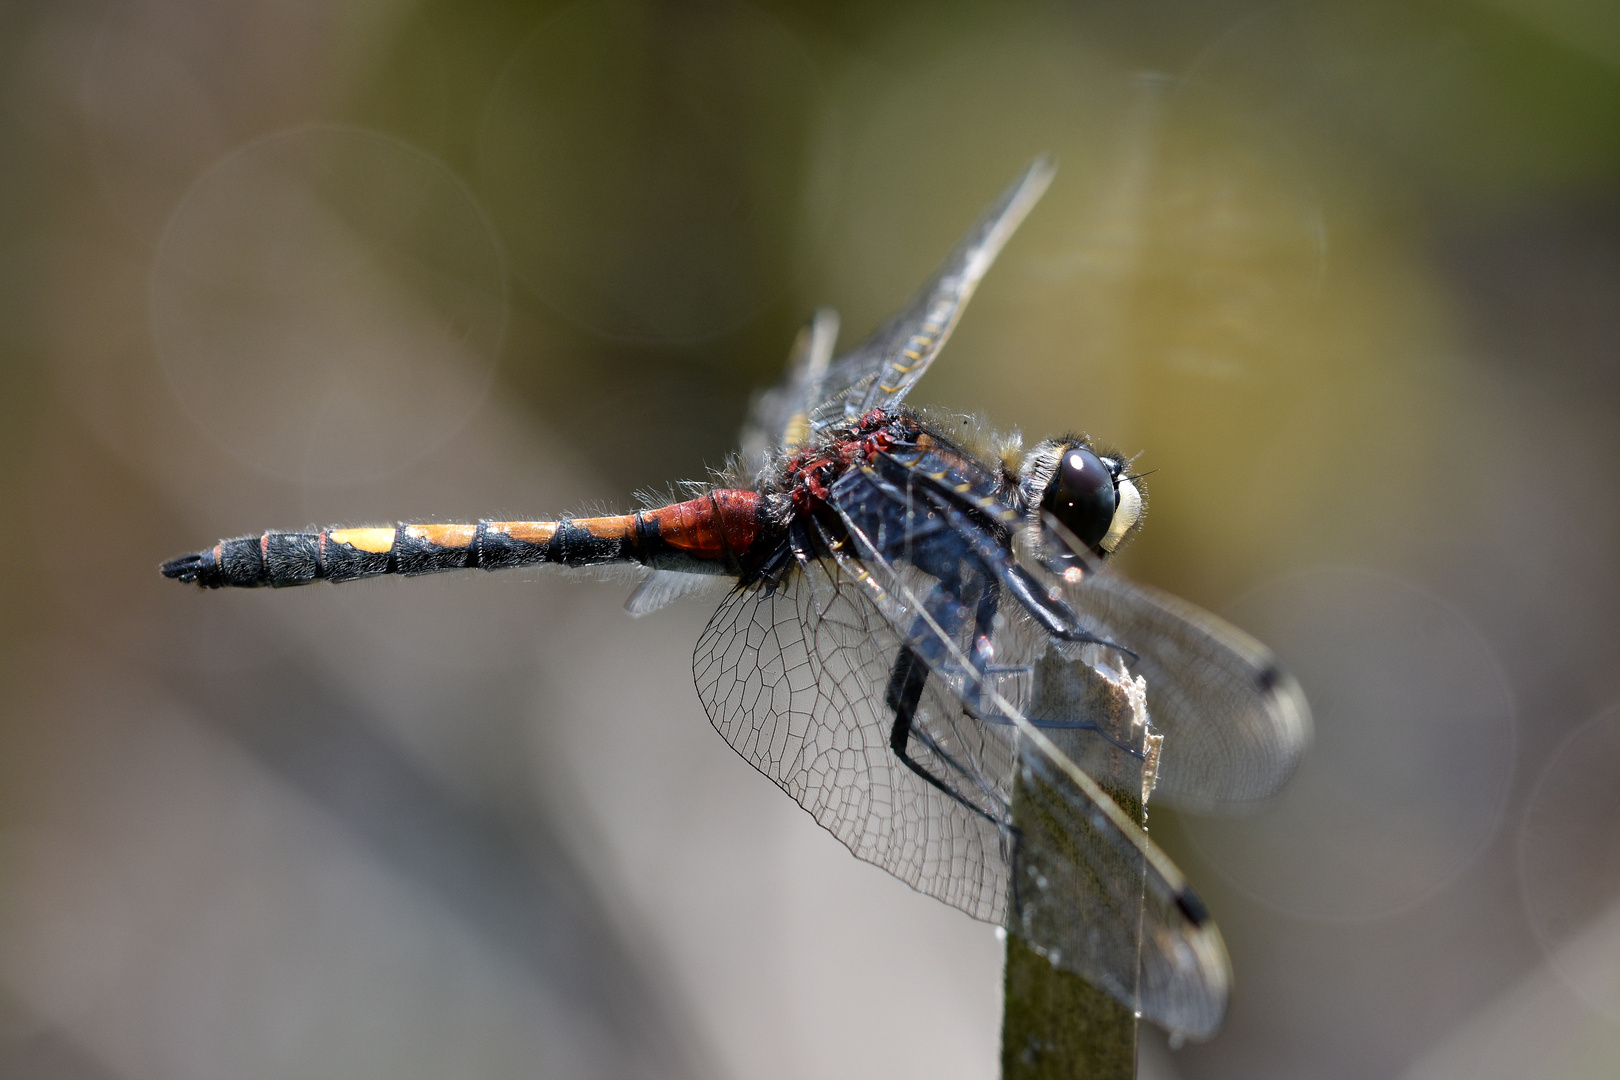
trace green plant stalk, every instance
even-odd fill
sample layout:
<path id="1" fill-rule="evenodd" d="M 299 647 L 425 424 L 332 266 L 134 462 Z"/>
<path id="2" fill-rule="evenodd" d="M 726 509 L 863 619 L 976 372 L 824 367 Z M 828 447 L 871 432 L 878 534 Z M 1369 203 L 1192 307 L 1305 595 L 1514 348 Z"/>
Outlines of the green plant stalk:
<path id="1" fill-rule="evenodd" d="M 1056 968 L 1015 933 L 1007 934 L 1002 1042 L 1002 1075 L 1005 1080 L 1133 1080 L 1136 1074 L 1138 1019 L 1133 1010 L 1071 972 Z M 1091 670 L 1095 683 L 1087 695 L 1086 712 L 1116 739 L 1141 751 L 1149 750 L 1149 731 L 1139 695 L 1128 691 L 1129 675 L 1120 670 L 1115 677 Z M 1142 761 L 1112 746 L 1080 763 L 1131 818 L 1146 827 Z M 1020 799 L 1022 779 L 1014 787 L 1013 812 L 1014 823 L 1037 826 L 1023 817 L 1035 813 L 1031 801 Z"/>

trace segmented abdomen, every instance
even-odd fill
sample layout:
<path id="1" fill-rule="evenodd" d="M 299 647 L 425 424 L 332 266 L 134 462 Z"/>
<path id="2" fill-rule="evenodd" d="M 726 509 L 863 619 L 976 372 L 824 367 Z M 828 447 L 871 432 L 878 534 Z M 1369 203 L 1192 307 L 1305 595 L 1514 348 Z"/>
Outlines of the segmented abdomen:
<path id="1" fill-rule="evenodd" d="M 386 574 L 414 575 L 463 568 L 497 569 L 547 563 L 578 567 L 626 561 L 676 569 L 730 569 L 711 564 L 740 564 L 769 522 L 763 498 L 750 490 L 718 490 L 694 500 L 620 516 L 528 522 L 479 522 L 475 524 L 401 524 L 395 527 L 326 529 L 318 532 L 275 532 L 221 541 L 211 549 L 175 558 L 160 567 L 165 576 L 211 588 L 301 585 L 320 580 L 338 582 Z"/>

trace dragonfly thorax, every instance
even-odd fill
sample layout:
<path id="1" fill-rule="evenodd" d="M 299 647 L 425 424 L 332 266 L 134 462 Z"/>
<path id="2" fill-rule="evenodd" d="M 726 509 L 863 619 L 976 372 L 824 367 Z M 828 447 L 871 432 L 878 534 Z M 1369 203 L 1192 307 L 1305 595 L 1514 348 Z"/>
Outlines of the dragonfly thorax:
<path id="1" fill-rule="evenodd" d="M 867 462 L 901 442 L 912 441 L 920 430 L 918 421 L 903 410 L 873 409 L 855 421 L 833 433 L 829 438 L 800 450 L 787 459 L 781 483 L 791 498 L 794 509 L 800 513 L 809 513 L 824 503 L 833 484 L 851 467 Z"/>

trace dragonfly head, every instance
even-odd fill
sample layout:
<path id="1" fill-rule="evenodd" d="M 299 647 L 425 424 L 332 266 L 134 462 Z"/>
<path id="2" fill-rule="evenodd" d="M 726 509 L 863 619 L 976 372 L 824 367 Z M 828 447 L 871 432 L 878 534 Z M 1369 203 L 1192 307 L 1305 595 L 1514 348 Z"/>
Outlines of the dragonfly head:
<path id="1" fill-rule="evenodd" d="M 1073 438 L 1044 440 L 1029 452 L 1021 470 L 1021 487 L 1032 512 L 1047 511 L 1094 554 L 1107 559 L 1141 523 L 1144 507 L 1143 493 L 1134 480 L 1126 474 L 1127 461 L 1115 454 L 1095 452 L 1084 440 Z"/>

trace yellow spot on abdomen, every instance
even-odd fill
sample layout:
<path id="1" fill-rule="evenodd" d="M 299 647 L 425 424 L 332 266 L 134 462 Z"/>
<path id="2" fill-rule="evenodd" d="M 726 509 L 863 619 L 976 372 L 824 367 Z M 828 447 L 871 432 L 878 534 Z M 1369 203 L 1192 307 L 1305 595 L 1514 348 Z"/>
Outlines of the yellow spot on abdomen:
<path id="1" fill-rule="evenodd" d="M 392 549 L 396 530 L 392 528 L 358 528 L 352 529 L 330 530 L 327 535 L 329 541 L 350 546 L 363 551 L 382 554 L 388 553 Z"/>
<path id="2" fill-rule="evenodd" d="M 476 533 L 476 524 L 418 524 L 405 526 L 405 535 L 442 547 L 449 548 L 464 549 L 471 545 Z"/>
<path id="3" fill-rule="evenodd" d="M 517 540 L 538 544 L 549 543 L 557 531 L 557 521 L 545 522 L 490 522 L 487 526 L 487 530 L 503 533 Z"/>
<path id="4" fill-rule="evenodd" d="M 635 527 L 634 515 L 578 519 L 572 523 L 595 537 L 603 539 L 621 539 L 633 535 Z"/>

